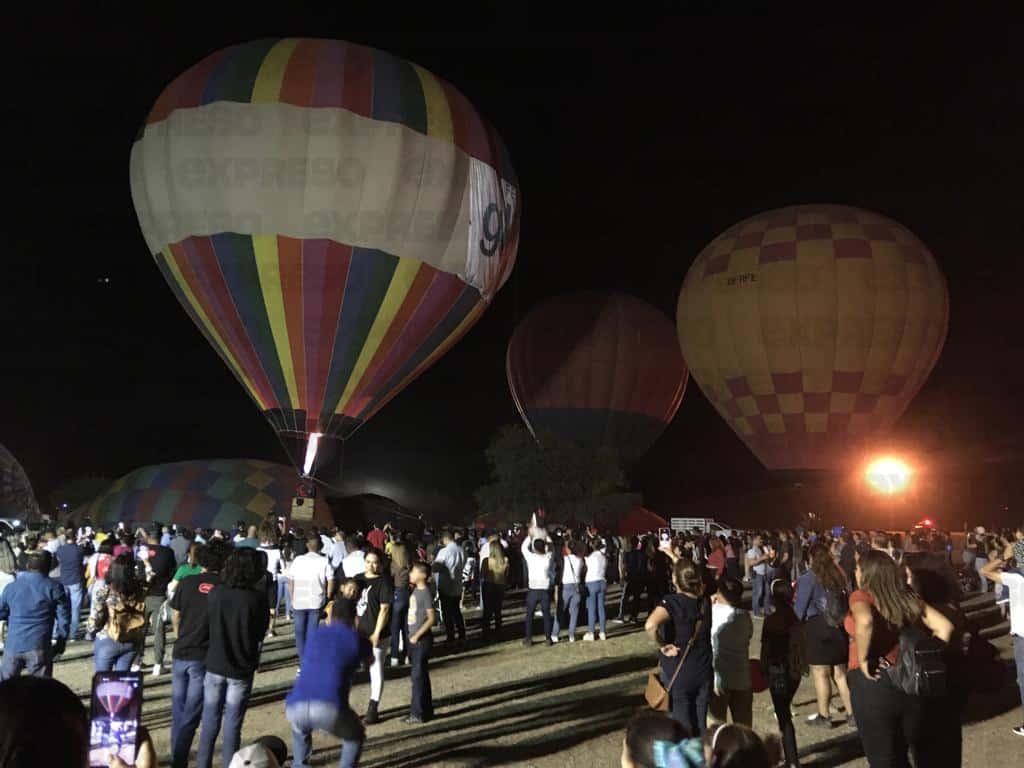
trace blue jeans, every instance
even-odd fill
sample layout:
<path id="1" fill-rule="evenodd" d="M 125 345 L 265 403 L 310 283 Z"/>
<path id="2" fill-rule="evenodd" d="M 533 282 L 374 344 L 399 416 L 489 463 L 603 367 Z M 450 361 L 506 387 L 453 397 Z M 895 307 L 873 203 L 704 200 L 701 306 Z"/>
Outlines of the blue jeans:
<path id="1" fill-rule="evenodd" d="M 52 677 L 52 653 L 50 649 L 42 649 L 22 652 L 5 651 L 0 666 L 0 682 L 20 676 L 23 670 L 28 676 L 43 677 Z"/>
<path id="2" fill-rule="evenodd" d="M 390 657 L 402 661 L 409 648 L 408 635 L 407 615 L 409 607 L 410 590 L 407 588 L 395 587 L 392 608 L 390 614 Z"/>
<path id="3" fill-rule="evenodd" d="M 121 643 L 104 636 L 96 638 L 94 649 L 95 672 L 102 672 L 113 671 L 124 672 L 129 671 L 136 654 L 141 655 L 141 649 L 136 643 Z"/>
<path id="4" fill-rule="evenodd" d="M 295 702 L 286 707 L 286 716 L 292 728 L 293 744 L 293 768 L 307 768 L 310 754 L 312 750 L 312 731 L 317 730 L 325 731 L 343 740 L 339 765 L 343 768 L 353 768 L 357 765 L 365 735 L 365 731 L 356 714 L 346 704 L 343 710 L 331 703 L 316 701 Z"/>
<path id="5" fill-rule="evenodd" d="M 563 584 L 561 587 L 561 598 L 562 608 L 568 612 L 568 633 L 570 638 L 575 637 L 578 620 L 579 610 L 581 599 L 580 591 L 577 584 Z M 560 622 L 560 610 L 556 609 L 553 621 L 552 635 L 556 637 L 559 635 L 561 627 Z"/>
<path id="6" fill-rule="evenodd" d="M 222 758 L 224 766 L 228 766 L 235 752 L 239 749 L 242 727 L 252 687 L 252 677 L 245 679 L 232 679 L 207 671 L 204 678 L 204 694 L 200 738 L 196 764 L 200 768 L 211 768 L 214 748 L 223 721 L 224 733 L 222 741 Z"/>
<path id="7" fill-rule="evenodd" d="M 753 573 L 753 587 L 752 610 L 753 615 L 758 616 L 763 616 L 771 609 L 771 600 L 770 593 L 768 589 L 769 583 L 769 576 Z"/>
<path id="8" fill-rule="evenodd" d="M 71 586 L 66 585 L 62 585 L 65 592 L 68 595 L 70 603 L 70 621 L 68 635 L 68 640 L 77 639 L 80 621 L 81 609 L 85 589 L 83 584 L 79 583 Z"/>
<path id="9" fill-rule="evenodd" d="M 288 588 L 288 579 L 283 576 L 279 576 L 277 582 L 278 588 L 276 613 L 280 615 L 280 607 L 285 605 L 285 614 L 287 618 L 292 619 L 291 597 Z"/>
<path id="10" fill-rule="evenodd" d="M 550 642 L 550 638 L 552 627 L 551 623 L 550 598 L 550 590 L 529 589 L 527 593 L 526 602 L 525 633 L 525 641 L 528 643 L 532 641 L 534 611 L 539 603 L 541 607 L 543 622 L 544 637 Z"/>
<path id="11" fill-rule="evenodd" d="M 595 618 L 598 622 L 599 630 L 602 633 L 606 631 L 606 580 L 599 580 L 601 581 L 586 582 L 588 593 L 587 599 L 588 631 L 593 634 L 595 626 Z"/>
<path id="12" fill-rule="evenodd" d="M 983 568 L 987 566 L 988 562 L 988 558 L 976 557 L 974 562 L 974 566 L 978 574 L 980 582 L 980 591 L 983 593 L 987 593 L 989 588 L 989 581 L 981 572 Z"/>
<path id="13" fill-rule="evenodd" d="M 432 635 L 427 633 L 414 645 L 407 646 L 411 665 L 411 675 L 412 693 L 410 705 L 410 715 L 426 720 L 432 719 L 434 713 L 433 709 L 432 690 L 429 675 L 429 656 L 432 649 L 433 641 Z"/>
<path id="14" fill-rule="evenodd" d="M 302 660 L 303 654 L 307 637 L 318 625 L 320 610 L 298 609 L 293 611 L 294 621 L 294 629 L 296 645 L 300 667 Z"/>
<path id="15" fill-rule="evenodd" d="M 171 693 L 172 707 L 171 743 L 173 768 L 186 768 L 195 733 L 201 721 L 204 705 L 204 689 L 205 667 L 204 661 L 172 660 L 172 688 Z"/>

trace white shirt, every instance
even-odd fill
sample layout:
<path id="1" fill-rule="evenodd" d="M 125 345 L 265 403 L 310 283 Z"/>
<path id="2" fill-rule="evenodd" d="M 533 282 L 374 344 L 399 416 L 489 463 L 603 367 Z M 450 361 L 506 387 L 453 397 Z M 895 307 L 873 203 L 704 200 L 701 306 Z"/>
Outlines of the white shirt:
<path id="1" fill-rule="evenodd" d="M 750 675 L 749 649 L 753 631 L 752 621 L 748 612 L 726 604 L 713 603 L 712 608 L 712 636 L 713 664 L 717 689 L 723 690 L 750 690 L 752 686 Z"/>
<path id="2" fill-rule="evenodd" d="M 292 606 L 294 610 L 315 610 L 321 608 L 325 600 L 327 583 L 333 579 L 333 574 L 328 559 L 319 553 L 308 552 L 293 559 L 290 575 L 293 585 Z"/>
<path id="3" fill-rule="evenodd" d="M 585 578 L 587 583 L 602 581 L 606 579 L 607 558 L 603 551 L 595 551 L 586 557 L 586 566 L 587 572 Z"/>
<path id="4" fill-rule="evenodd" d="M 575 555 L 571 554 L 564 557 L 562 584 L 577 584 L 581 582 L 583 565 L 583 559 Z"/>
<path id="5" fill-rule="evenodd" d="M 332 541 L 332 547 L 330 552 L 325 554 L 329 559 L 333 568 L 336 569 L 342 565 L 345 558 L 349 554 L 343 541 L 335 540 Z"/>
<path id="6" fill-rule="evenodd" d="M 756 560 L 765 555 L 764 550 L 760 547 L 751 547 L 747 552 L 748 561 Z M 761 576 L 766 576 L 768 567 L 767 562 L 766 561 L 752 567 L 754 573 Z"/>
<path id="7" fill-rule="evenodd" d="M 281 550 L 276 547 L 266 547 L 261 545 L 258 549 L 267 554 L 267 572 L 271 576 L 273 581 L 277 581 L 278 574 L 281 572 Z"/>
<path id="8" fill-rule="evenodd" d="M 1010 621 L 1010 633 L 1017 637 L 1024 638 L 1024 576 L 1018 574 L 1005 572 L 1001 574 L 1002 583 L 1008 587 L 1009 593 Z"/>
<path id="9" fill-rule="evenodd" d="M 532 551 L 532 539 L 528 538 L 523 542 L 522 554 L 526 562 L 528 570 L 528 587 L 532 590 L 548 590 L 550 585 L 548 573 L 551 557 L 549 550 L 542 555 Z"/>
<path id="10" fill-rule="evenodd" d="M 365 573 L 365 553 L 361 550 L 357 549 L 344 557 L 342 561 L 342 567 L 346 578 L 354 578 Z"/>

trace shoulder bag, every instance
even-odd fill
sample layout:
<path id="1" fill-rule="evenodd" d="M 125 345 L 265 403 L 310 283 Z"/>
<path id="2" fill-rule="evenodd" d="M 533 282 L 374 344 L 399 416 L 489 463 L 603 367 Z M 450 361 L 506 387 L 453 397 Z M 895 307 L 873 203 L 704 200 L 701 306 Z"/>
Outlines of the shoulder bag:
<path id="1" fill-rule="evenodd" d="M 645 692 L 645 699 L 650 708 L 656 711 L 669 712 L 669 692 L 678 676 L 685 661 L 690 652 L 701 629 L 704 619 L 703 611 L 695 624 L 693 632 L 670 680 L 667 687 L 662 684 L 660 677 L 660 668 L 649 674 Z"/>

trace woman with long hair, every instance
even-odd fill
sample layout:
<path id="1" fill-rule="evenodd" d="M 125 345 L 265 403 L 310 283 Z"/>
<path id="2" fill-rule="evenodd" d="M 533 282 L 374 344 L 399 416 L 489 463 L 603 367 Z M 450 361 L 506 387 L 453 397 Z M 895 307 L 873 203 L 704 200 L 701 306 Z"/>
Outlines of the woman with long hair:
<path id="1" fill-rule="evenodd" d="M 789 768 L 800 768 L 791 705 L 802 676 L 805 662 L 803 628 L 792 606 L 793 594 L 791 586 L 786 578 L 778 578 L 770 584 L 775 611 L 766 618 L 762 626 L 761 649 L 761 663 L 769 684 L 769 691 L 782 739 L 786 763 Z"/>
<path id="2" fill-rule="evenodd" d="M 706 768 L 772 768 L 779 764 L 779 751 L 777 739 L 771 738 L 764 739 L 748 727 L 736 724 L 723 724 L 707 732 L 704 737 L 704 755 Z"/>
<path id="3" fill-rule="evenodd" d="M 621 768 L 666 768 L 673 766 L 680 768 L 704 768 L 703 743 L 697 738 L 690 738 L 688 732 L 679 722 L 664 714 L 656 712 L 644 712 L 634 717 L 628 724 L 623 742 L 620 762 Z"/>
<path id="4" fill-rule="evenodd" d="M 488 557 L 484 558 L 481 564 L 481 583 L 483 607 L 482 624 L 482 633 L 485 640 L 490 636 L 492 618 L 494 633 L 500 632 L 502 620 L 502 605 L 509 572 L 509 562 L 499 536 L 493 536 L 489 541 L 489 550 Z"/>
<path id="5" fill-rule="evenodd" d="M 701 568 L 688 559 L 680 558 L 674 562 L 673 579 L 677 592 L 664 597 L 647 619 L 645 629 L 651 639 L 658 643 L 662 681 L 668 690 L 672 717 L 677 720 L 691 733 L 703 735 L 707 728 L 707 714 L 714 682 L 710 600 L 706 594 Z M 670 631 L 666 633 L 661 627 L 669 623 Z"/>
<path id="6" fill-rule="evenodd" d="M 266 571 L 265 588 L 269 609 L 269 615 L 270 619 L 267 637 L 274 637 L 276 633 L 276 623 L 279 591 L 277 581 L 282 569 L 282 556 L 279 541 L 279 532 L 277 526 L 272 521 L 268 520 L 261 525 L 259 531 L 260 544 L 257 549 L 266 557 Z"/>
<path id="7" fill-rule="evenodd" d="M 840 616 L 832 617 L 828 609 L 830 604 L 837 606 L 847 599 L 849 588 L 846 577 L 827 548 L 821 544 L 814 544 L 809 553 L 810 568 L 797 581 L 794 610 L 796 615 L 804 624 L 806 658 L 814 682 L 818 711 L 807 721 L 813 726 L 832 727 L 829 705 L 831 697 L 831 681 L 835 682 L 848 717 L 848 724 L 853 725 L 850 695 L 846 680 L 849 640 Z"/>
<path id="8" fill-rule="evenodd" d="M 891 683 L 885 669 L 897 663 L 900 651 L 900 635 L 903 630 L 919 623 L 943 642 L 948 642 L 953 632 L 953 624 L 911 590 L 895 561 L 885 552 L 870 550 L 861 555 L 856 567 L 856 578 L 860 588 L 849 597 L 850 612 L 845 619 L 845 628 L 851 637 L 847 678 L 861 742 L 869 764 L 879 766 L 908 766 L 908 750 L 914 753 L 915 765 L 923 765 L 919 753 L 925 736 L 923 729 L 924 711 L 922 697 L 908 694 Z"/>
<path id="9" fill-rule="evenodd" d="M 94 657 L 96 672 L 129 671 L 136 656 L 141 658 L 146 633 L 145 612 L 145 584 L 138 578 L 134 558 L 128 553 L 122 553 L 113 559 L 107 570 L 105 583 L 96 589 L 88 622 L 89 634 L 95 636 Z"/>

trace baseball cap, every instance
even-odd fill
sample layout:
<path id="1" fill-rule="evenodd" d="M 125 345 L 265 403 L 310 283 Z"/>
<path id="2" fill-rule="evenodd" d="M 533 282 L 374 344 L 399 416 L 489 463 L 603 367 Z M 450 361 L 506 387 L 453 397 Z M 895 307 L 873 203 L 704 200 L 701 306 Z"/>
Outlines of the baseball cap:
<path id="1" fill-rule="evenodd" d="M 229 768 L 281 768 L 287 757 L 287 747 L 281 739 L 275 736 L 264 736 L 237 751 L 230 762 Z"/>

